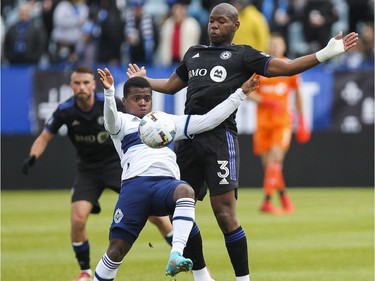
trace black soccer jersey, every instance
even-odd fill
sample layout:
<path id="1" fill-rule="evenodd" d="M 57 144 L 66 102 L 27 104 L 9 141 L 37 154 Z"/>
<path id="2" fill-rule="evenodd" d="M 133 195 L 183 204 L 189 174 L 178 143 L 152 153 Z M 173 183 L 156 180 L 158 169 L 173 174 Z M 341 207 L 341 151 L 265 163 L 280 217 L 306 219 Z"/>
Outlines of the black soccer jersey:
<path id="1" fill-rule="evenodd" d="M 209 47 L 201 45 L 191 46 L 185 54 L 181 65 L 176 69 L 176 73 L 182 80 L 188 84 L 185 108 L 185 114 L 204 114 L 223 101 L 238 88 L 254 73 L 265 76 L 265 71 L 268 63 L 271 58 L 270 56 L 251 47 L 246 45 L 235 45 L 219 47 Z M 228 119 L 220 125 L 230 129 L 234 132 L 237 132 L 235 117 L 235 112 Z"/>
<path id="2" fill-rule="evenodd" d="M 103 109 L 104 107 L 104 95 L 96 93 L 95 96 L 95 100 L 93 108 L 88 111 L 84 111 L 77 106 L 74 96 L 59 105 L 45 125 L 45 128 L 53 134 L 57 134 L 61 126 L 65 124 L 67 126 L 68 136 L 76 149 L 77 155 L 77 163 L 80 167 L 91 168 L 100 168 L 111 163 L 118 162 L 119 164 L 119 158 L 112 141 L 104 127 Z M 117 106 L 118 110 L 125 112 L 123 105 L 120 99 L 116 99 Z"/>

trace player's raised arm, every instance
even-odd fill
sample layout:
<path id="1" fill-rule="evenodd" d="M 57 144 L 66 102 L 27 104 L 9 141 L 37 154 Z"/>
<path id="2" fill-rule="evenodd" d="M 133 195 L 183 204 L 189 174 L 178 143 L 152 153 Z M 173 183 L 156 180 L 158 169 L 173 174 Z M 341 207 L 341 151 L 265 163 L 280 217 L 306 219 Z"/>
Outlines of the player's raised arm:
<path id="1" fill-rule="evenodd" d="M 145 67 L 140 67 L 136 64 L 133 64 L 129 63 L 127 71 L 127 75 L 130 79 L 132 77 L 139 76 L 144 77 L 150 83 L 152 90 L 167 94 L 174 94 L 182 89 L 187 86 L 176 74 L 175 72 L 167 79 L 154 79 L 146 76 L 147 73 Z"/>
<path id="2" fill-rule="evenodd" d="M 114 83 L 114 79 L 108 68 L 103 69 L 105 70 L 99 69 L 97 69 L 98 75 L 99 73 L 100 80 L 104 88 L 104 89 L 108 90 Z"/>
<path id="3" fill-rule="evenodd" d="M 121 126 L 121 122 L 118 116 L 116 102 L 114 97 L 115 93 L 114 84 L 114 79 L 111 73 L 108 68 L 103 69 L 97 69 L 97 72 L 100 78 L 100 80 L 105 90 L 104 93 L 105 98 L 104 101 L 104 125 L 107 131 L 111 134 L 115 134 L 119 132 Z"/>
<path id="4" fill-rule="evenodd" d="M 266 73 L 267 77 L 282 76 L 289 76 L 297 74 L 309 69 L 323 62 L 343 53 L 356 46 L 358 39 L 358 34 L 354 32 L 350 33 L 342 38 L 342 32 L 339 32 L 336 36 L 329 41 L 326 47 L 316 53 L 300 57 L 293 60 L 287 61 L 281 59 L 275 58 L 271 59 L 267 66 Z"/>

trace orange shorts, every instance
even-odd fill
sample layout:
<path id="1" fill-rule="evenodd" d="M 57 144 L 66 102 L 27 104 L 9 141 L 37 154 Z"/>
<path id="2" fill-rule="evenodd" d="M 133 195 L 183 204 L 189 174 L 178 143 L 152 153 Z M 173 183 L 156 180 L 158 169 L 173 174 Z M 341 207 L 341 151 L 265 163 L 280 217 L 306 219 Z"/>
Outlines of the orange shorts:
<path id="1" fill-rule="evenodd" d="M 289 148 L 291 140 L 292 132 L 290 127 L 281 126 L 267 129 L 257 129 L 254 134 L 253 139 L 253 150 L 255 155 L 260 155 L 270 150 L 272 146 L 277 146 L 283 148 L 286 152 Z"/>

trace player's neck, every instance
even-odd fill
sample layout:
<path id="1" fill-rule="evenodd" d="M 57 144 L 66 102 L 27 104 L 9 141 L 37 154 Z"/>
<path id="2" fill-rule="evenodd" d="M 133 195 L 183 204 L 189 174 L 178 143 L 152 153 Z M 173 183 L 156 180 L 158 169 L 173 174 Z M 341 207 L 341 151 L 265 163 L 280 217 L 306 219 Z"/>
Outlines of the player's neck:
<path id="1" fill-rule="evenodd" d="M 92 96 L 87 100 L 83 101 L 77 100 L 77 106 L 82 110 L 87 111 L 89 110 L 93 107 L 94 103 L 94 95 L 90 95 Z"/>

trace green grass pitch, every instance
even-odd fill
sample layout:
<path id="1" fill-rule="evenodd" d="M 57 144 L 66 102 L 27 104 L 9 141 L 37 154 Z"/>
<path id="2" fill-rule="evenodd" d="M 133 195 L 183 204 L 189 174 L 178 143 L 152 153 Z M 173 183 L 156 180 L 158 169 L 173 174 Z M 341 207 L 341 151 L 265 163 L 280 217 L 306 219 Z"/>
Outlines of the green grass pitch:
<path id="1" fill-rule="evenodd" d="M 292 215 L 272 216 L 259 213 L 258 208 L 262 199 L 262 191 L 258 188 L 241 188 L 239 192 L 238 213 L 241 223 L 247 234 L 252 281 L 374 281 L 374 189 L 367 188 L 290 188 L 289 192 L 296 206 L 296 213 Z M 1 191 L 1 280 L 6 281 L 69 281 L 74 279 L 79 272 L 70 243 L 70 191 Z M 123 263 L 119 270 L 116 280 L 149 281 L 171 280 L 163 274 L 169 254 L 169 247 L 164 241 L 155 226 L 148 223 Z M 228 281 L 235 280 L 227 254 L 222 235 L 211 211 L 208 198 L 197 203 L 196 218 L 203 236 L 206 261 L 215 281 Z M 108 230 L 111 220 L 112 210 L 118 196 L 110 191 L 106 191 L 101 198 L 102 213 L 89 218 L 88 230 L 91 247 L 91 265 L 94 270 L 99 259 L 106 249 L 108 241 Z M 177 276 L 178 281 L 194 280 L 191 273 L 182 273 Z"/>

